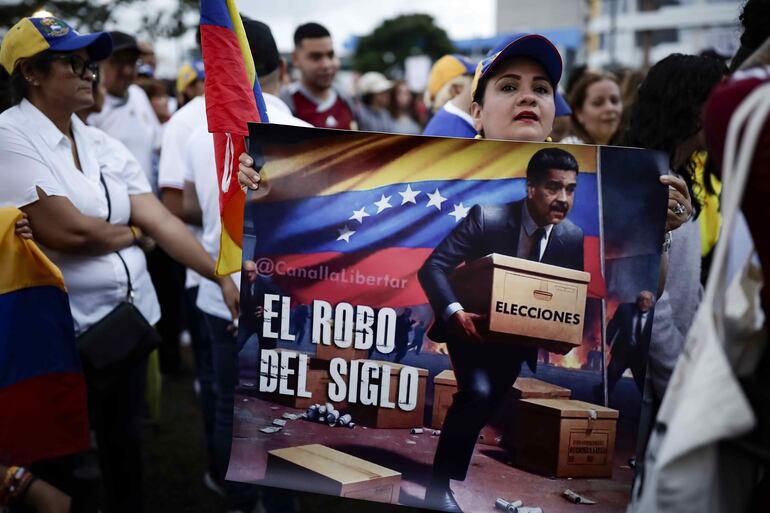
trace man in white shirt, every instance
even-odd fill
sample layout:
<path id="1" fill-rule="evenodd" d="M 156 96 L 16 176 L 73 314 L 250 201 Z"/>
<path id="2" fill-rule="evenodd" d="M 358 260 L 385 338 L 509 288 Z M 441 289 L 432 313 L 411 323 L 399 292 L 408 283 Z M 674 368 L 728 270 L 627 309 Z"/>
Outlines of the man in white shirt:
<path id="1" fill-rule="evenodd" d="M 136 77 L 138 59 L 140 54 L 135 37 L 116 31 L 109 34 L 113 37 L 114 47 L 112 56 L 101 64 L 101 75 L 107 93 L 102 111 L 91 115 L 88 119 L 90 125 L 98 127 L 123 143 L 139 162 L 153 189 L 157 189 L 157 180 L 152 166 L 153 154 L 159 149 L 161 129 L 160 124 L 149 100 L 140 87 L 134 84 Z"/>
<path id="2" fill-rule="evenodd" d="M 166 207 L 176 216 L 186 222 L 188 228 L 201 242 L 202 234 L 200 214 L 190 217 L 185 216 L 183 206 L 184 174 L 183 164 L 186 147 L 191 135 L 202 127 L 206 128 L 206 112 L 202 86 L 205 79 L 205 75 L 202 61 L 198 61 L 183 65 L 178 74 L 176 84 L 178 93 L 183 93 L 189 99 L 181 108 L 176 111 L 164 126 L 158 170 L 158 188 L 161 200 Z M 216 473 L 213 468 L 214 455 L 213 444 L 214 395 L 212 388 L 212 378 L 211 343 L 208 338 L 202 314 L 196 303 L 201 277 L 194 270 L 187 268 L 184 286 L 184 307 L 186 327 L 190 335 L 195 362 L 198 395 L 200 399 L 204 422 L 204 430 L 207 453 L 209 460 L 209 469 L 204 477 L 206 484 L 217 491 L 211 483 Z"/>
<path id="3" fill-rule="evenodd" d="M 203 279 L 200 283 L 196 305 L 203 313 L 207 334 L 211 343 L 215 403 L 214 414 L 213 441 L 218 484 L 224 489 L 229 509 L 246 509 L 255 492 L 250 486 L 224 480 L 229 460 L 232 439 L 234 390 L 238 374 L 238 347 L 235 330 L 223 301 L 213 293 L 212 282 Z M 216 259 L 219 252 L 221 229 L 219 205 L 219 185 L 217 179 L 213 137 L 204 122 L 189 138 L 181 158 L 177 163 L 184 172 L 184 207 L 186 219 L 199 213 L 202 220 L 203 233 L 202 244 L 212 257 Z M 282 80 L 286 73 L 286 63 L 281 59 L 269 28 L 265 24 L 243 17 L 244 28 L 250 45 L 266 106 L 269 122 L 310 127 L 308 123 L 292 116 L 288 106 L 277 97 Z M 288 499 L 283 492 L 271 490 L 269 495 L 263 491 L 264 500 L 273 503 Z M 240 275 L 232 277 L 240 286 Z M 271 512 L 277 509 L 268 507 Z"/>
<path id="4" fill-rule="evenodd" d="M 101 63 L 101 76 L 107 92 L 102 111 L 89 116 L 88 123 L 101 129 L 124 144 L 139 162 L 153 190 L 157 195 L 158 178 L 155 163 L 161 140 L 161 126 L 147 96 L 141 88 L 134 84 L 140 52 L 137 41 L 133 36 L 114 30 L 111 34 L 113 42 L 113 52 L 110 58 Z M 167 373 L 176 373 L 179 369 L 181 361 L 178 344 L 181 322 L 182 288 L 185 271 L 158 247 L 147 255 L 149 270 L 160 302 L 162 315 L 157 327 L 163 341 L 159 350 L 161 369 Z"/>

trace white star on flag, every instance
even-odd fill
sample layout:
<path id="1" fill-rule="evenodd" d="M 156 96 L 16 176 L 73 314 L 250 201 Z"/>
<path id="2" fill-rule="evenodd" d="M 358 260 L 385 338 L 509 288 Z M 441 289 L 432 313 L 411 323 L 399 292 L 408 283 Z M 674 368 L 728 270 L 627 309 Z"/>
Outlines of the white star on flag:
<path id="1" fill-rule="evenodd" d="M 456 223 L 467 216 L 470 209 L 465 207 L 460 203 L 459 205 L 455 204 L 453 212 L 447 214 L 454 217 Z"/>
<path id="2" fill-rule="evenodd" d="M 383 194 L 378 202 L 373 203 L 378 207 L 377 214 L 381 213 L 383 211 L 388 208 L 392 208 L 392 206 L 389 202 L 392 196 L 387 196 L 387 197 Z"/>
<path id="3" fill-rule="evenodd" d="M 402 197 L 402 201 L 401 206 L 407 203 L 411 203 L 416 204 L 416 196 L 422 192 L 418 190 L 414 192 L 411 188 L 411 185 L 408 185 L 405 191 L 399 193 Z"/>
<path id="4" fill-rule="evenodd" d="M 434 193 L 428 193 L 429 201 L 425 207 L 435 206 L 440 212 L 441 208 L 441 204 L 446 200 L 440 193 L 437 188 Z"/>
<path id="5" fill-rule="evenodd" d="M 364 222 L 363 221 L 363 218 L 371 215 L 366 212 L 365 207 L 363 207 L 359 210 L 354 210 L 353 215 L 348 219 L 351 220 L 356 220 L 360 223 Z"/>
<path id="6" fill-rule="evenodd" d="M 342 228 L 338 229 L 339 235 L 336 241 L 343 240 L 348 243 L 350 242 L 350 237 L 356 232 L 351 230 L 350 230 L 348 226 L 346 225 Z"/>

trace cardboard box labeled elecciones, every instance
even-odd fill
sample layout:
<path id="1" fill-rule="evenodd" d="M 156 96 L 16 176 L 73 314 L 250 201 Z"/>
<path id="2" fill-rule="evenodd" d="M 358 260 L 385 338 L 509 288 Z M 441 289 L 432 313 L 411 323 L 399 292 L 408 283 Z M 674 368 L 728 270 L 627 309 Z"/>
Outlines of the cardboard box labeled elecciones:
<path id="1" fill-rule="evenodd" d="M 503 400 L 499 408 L 493 417 L 480 433 L 479 442 L 486 445 L 499 445 L 505 435 L 506 429 L 516 421 L 515 413 L 519 399 L 526 398 L 568 398 L 572 395 L 569 389 L 555 385 L 530 377 L 519 377 Z M 441 429 L 448 409 L 457 390 L 457 384 L 453 370 L 449 369 L 443 371 L 434 377 L 434 397 L 431 426 L 435 429 Z"/>
<path id="2" fill-rule="evenodd" d="M 312 444 L 269 451 L 264 484 L 286 488 L 289 487 L 304 491 L 379 502 L 398 503 L 400 490 L 401 473 L 348 454 L 319 444 Z"/>
<path id="3" fill-rule="evenodd" d="M 504 442 L 510 450 L 514 466 L 547 476 L 564 477 L 611 477 L 616 435 L 617 410 L 576 400 L 552 399 L 525 399 L 520 401 L 512 437 L 505 437 Z"/>
<path id="4" fill-rule="evenodd" d="M 498 254 L 491 254 L 459 268 L 452 273 L 450 280 L 453 289 L 465 310 L 487 316 L 483 324 L 478 326 L 485 338 L 525 346 L 543 348 L 551 352 L 565 354 L 582 343 L 587 287 L 590 280 L 590 273 Z"/>
<path id="5" fill-rule="evenodd" d="M 428 370 L 414 367 L 418 372 L 417 397 L 416 406 L 411 411 L 406 411 L 398 407 L 398 397 L 400 374 L 402 370 L 408 366 L 386 361 L 372 360 L 358 360 L 358 362 L 371 362 L 379 366 L 388 365 L 391 369 L 388 399 L 397 405 L 393 408 L 387 408 L 379 406 L 371 406 L 354 403 L 349 403 L 349 411 L 356 423 L 366 426 L 380 428 L 409 428 L 423 426 L 424 422 L 424 413 L 427 384 Z M 379 385 L 382 381 L 375 379 L 373 383 Z"/>

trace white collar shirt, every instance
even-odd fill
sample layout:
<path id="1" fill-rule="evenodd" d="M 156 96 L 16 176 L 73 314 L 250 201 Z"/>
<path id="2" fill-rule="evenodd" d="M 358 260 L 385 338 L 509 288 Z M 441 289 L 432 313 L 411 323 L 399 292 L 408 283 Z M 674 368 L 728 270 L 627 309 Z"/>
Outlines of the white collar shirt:
<path id="1" fill-rule="evenodd" d="M 552 224 L 544 226 L 545 234 L 539 241 L 534 240 L 534 236 L 536 231 L 539 227 L 532 218 L 527 207 L 527 201 L 522 201 L 522 210 L 521 217 L 522 221 L 520 229 L 517 255 L 521 258 L 527 258 L 531 251 L 533 244 L 540 243 L 538 262 L 542 259 L 548 244 L 553 228 Z"/>
<path id="2" fill-rule="evenodd" d="M 139 163 L 154 191 L 157 189 L 157 179 L 154 161 L 160 146 L 162 134 L 161 125 L 145 92 L 138 86 L 134 84 L 128 87 L 127 97 L 123 98 L 117 97 L 107 94 L 102 111 L 98 113 L 91 114 L 88 119 L 89 124 L 96 126 L 124 144 L 134 156 Z"/>
<path id="3" fill-rule="evenodd" d="M 85 125 L 76 116 L 72 115 L 72 130 L 82 171 L 76 168 L 69 139 L 41 111 L 24 99 L 20 104 L 0 114 L 0 186 L 0 205 L 20 208 L 38 201 L 38 187 L 48 195 L 65 197 L 84 215 L 107 219 L 108 210 L 112 224 L 128 224 L 130 217 L 130 195 L 150 193 L 150 187 L 139 165 L 123 145 L 99 130 Z M 82 256 L 64 253 L 47 248 L 41 244 L 41 248 L 62 272 L 69 297 L 76 333 L 80 333 L 102 318 L 126 298 L 128 280 L 123 265 L 116 253 L 98 256 Z M 119 252 L 128 266 L 134 291 L 134 303 L 150 324 L 159 321 L 160 312 L 155 292 L 146 267 L 146 259 L 140 247 L 132 246 Z M 100 179 L 101 173 L 110 193 L 110 208 Z"/>
<path id="4" fill-rule="evenodd" d="M 168 188 L 182 191 L 184 187 L 184 154 L 189 137 L 201 127 L 205 127 L 207 123 L 204 96 L 196 96 L 172 115 L 168 122 L 163 127 L 163 131 L 158 173 L 158 190 Z M 185 289 L 199 286 L 201 279 L 199 274 L 188 268 L 186 272 Z M 190 230 L 200 242 L 202 235 L 201 227 L 187 225 Z"/>

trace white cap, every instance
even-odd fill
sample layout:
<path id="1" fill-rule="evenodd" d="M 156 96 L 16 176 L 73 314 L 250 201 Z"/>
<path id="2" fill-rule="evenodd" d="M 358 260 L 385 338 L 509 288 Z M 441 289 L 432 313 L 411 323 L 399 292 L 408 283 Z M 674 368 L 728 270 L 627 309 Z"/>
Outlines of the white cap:
<path id="1" fill-rule="evenodd" d="M 393 82 L 389 80 L 381 73 L 372 71 L 364 74 L 360 77 L 357 83 L 357 88 L 360 95 L 371 94 L 375 94 L 387 91 L 393 88 Z"/>

